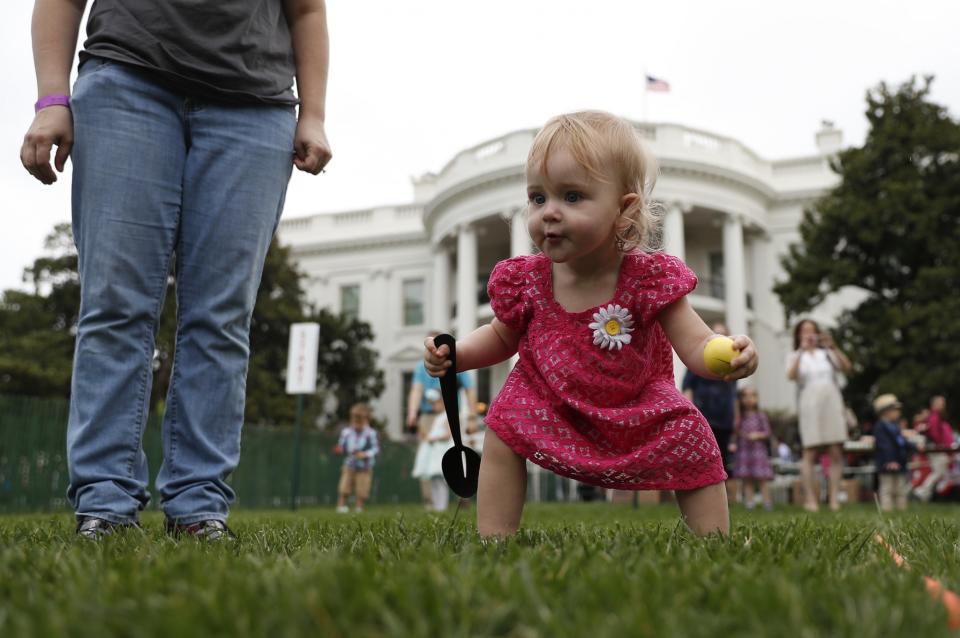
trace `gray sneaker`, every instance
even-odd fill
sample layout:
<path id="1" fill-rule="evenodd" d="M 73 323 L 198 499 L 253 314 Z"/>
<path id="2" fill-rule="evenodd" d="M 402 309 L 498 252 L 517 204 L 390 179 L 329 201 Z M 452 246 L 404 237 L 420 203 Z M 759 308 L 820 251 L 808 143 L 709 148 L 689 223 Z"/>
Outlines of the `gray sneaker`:
<path id="1" fill-rule="evenodd" d="M 119 531 L 134 529 L 141 530 L 139 523 L 116 523 L 100 518 L 92 516 L 82 516 L 78 518 L 76 530 L 76 535 L 82 538 L 93 541 L 98 541 L 107 536 L 111 536 Z"/>
<path id="2" fill-rule="evenodd" d="M 204 541 L 216 542 L 219 541 L 229 541 L 236 540 L 236 535 L 227 527 L 225 523 L 219 520 L 211 519 L 188 524 L 179 524 L 167 518 L 165 525 L 166 532 L 172 536 L 179 539 L 185 536 L 192 537 Z"/>

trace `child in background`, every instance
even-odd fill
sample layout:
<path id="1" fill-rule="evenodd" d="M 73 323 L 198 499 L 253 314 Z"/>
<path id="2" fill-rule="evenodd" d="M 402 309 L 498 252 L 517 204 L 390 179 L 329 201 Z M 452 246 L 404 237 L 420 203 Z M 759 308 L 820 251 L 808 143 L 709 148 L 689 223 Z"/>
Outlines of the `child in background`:
<path id="1" fill-rule="evenodd" d="M 449 502 L 449 490 L 442 473 L 442 458 L 446 451 L 452 447 L 452 439 L 440 391 L 433 389 L 426 389 L 424 396 L 430 403 L 433 419 L 430 427 L 423 441 L 419 444 L 412 474 L 414 478 L 430 481 L 431 497 L 431 509 L 436 512 L 445 512 Z"/>
<path id="2" fill-rule="evenodd" d="M 902 405 L 894 394 L 884 394 L 877 397 L 873 404 L 874 410 L 878 417 L 873 429 L 875 441 L 875 465 L 878 477 L 880 506 L 883 511 L 892 511 L 895 507 L 900 510 L 907 509 L 907 498 L 910 488 L 907 464 L 911 453 L 917 448 L 905 438 L 898 424 L 901 414 Z"/>
<path id="3" fill-rule="evenodd" d="M 924 428 L 916 428 L 925 434 L 928 446 L 939 448 L 953 448 L 955 441 L 955 436 L 951 426 L 944 416 L 946 405 L 946 400 L 944 396 L 938 395 L 931 398 L 929 411 L 925 411 L 926 415 Z M 921 484 L 915 488 L 915 493 L 921 501 L 930 501 L 937 486 L 947 475 L 952 455 L 948 452 L 933 452 L 926 455 L 930 465 L 930 472 Z"/>
<path id="4" fill-rule="evenodd" d="M 369 424 L 369 407 L 363 403 L 355 403 L 350 410 L 350 425 L 342 430 L 335 451 L 345 456 L 338 486 L 338 497 L 337 512 L 344 513 L 349 511 L 347 504 L 348 499 L 352 494 L 355 498 L 355 512 L 362 512 L 364 504 L 369 497 L 371 491 L 373 468 L 379 449 L 377 432 Z"/>
<path id="5" fill-rule="evenodd" d="M 765 510 L 772 510 L 772 505 L 769 482 L 774 479 L 774 475 L 769 456 L 769 443 L 772 432 L 768 418 L 758 407 L 757 391 L 751 387 L 744 387 L 738 393 L 738 402 L 740 419 L 736 429 L 735 444 L 736 457 L 734 465 L 734 476 L 742 481 L 744 491 L 743 496 L 747 509 L 752 509 L 754 503 L 757 483 L 759 485 Z"/>
<path id="6" fill-rule="evenodd" d="M 702 377 L 717 378 L 704 364 L 704 346 L 716 336 L 691 307 L 685 296 L 696 287 L 697 277 L 681 260 L 651 249 L 661 226 L 649 200 L 656 170 L 632 124 L 607 113 L 591 111 L 555 117 L 537 134 L 527 158 L 528 230 L 540 253 L 515 257 L 496 264 L 487 286 L 495 319 L 457 341 L 458 371 L 449 370 L 448 348 L 426 339 L 425 367 L 432 376 L 493 365 L 519 353 L 519 359 L 488 412 L 477 500 L 479 534 L 484 537 L 512 535 L 519 527 L 526 491 L 526 459 L 564 476 L 601 487 L 640 490 L 675 490 L 684 521 L 696 534 L 728 533 L 729 519 L 720 450 L 705 418 L 677 389 L 673 374 L 673 347 L 687 367 Z M 725 379 L 734 380 L 754 373 L 758 357 L 752 340 L 743 335 L 733 338 L 739 354 Z"/>

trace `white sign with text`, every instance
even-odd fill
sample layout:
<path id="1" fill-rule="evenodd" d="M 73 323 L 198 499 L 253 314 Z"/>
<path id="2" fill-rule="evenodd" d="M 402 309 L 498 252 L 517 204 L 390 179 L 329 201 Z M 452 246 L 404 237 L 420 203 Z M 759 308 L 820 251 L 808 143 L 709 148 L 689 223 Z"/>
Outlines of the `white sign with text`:
<path id="1" fill-rule="evenodd" d="M 316 392 L 317 365 L 320 327 L 319 323 L 291 323 L 286 380 L 286 394 L 312 394 Z"/>

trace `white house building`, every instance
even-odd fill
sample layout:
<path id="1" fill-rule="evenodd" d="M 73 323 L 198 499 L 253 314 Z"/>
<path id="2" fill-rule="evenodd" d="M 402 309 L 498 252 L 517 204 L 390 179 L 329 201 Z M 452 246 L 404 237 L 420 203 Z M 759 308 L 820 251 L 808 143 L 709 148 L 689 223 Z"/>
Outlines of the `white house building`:
<path id="1" fill-rule="evenodd" d="M 403 426 L 406 393 L 413 370 L 422 357 L 424 335 L 431 328 L 463 335 L 493 317 L 486 293 L 486 281 L 497 261 L 533 250 L 526 228 L 524 163 L 536 129 L 515 131 L 458 153 L 438 174 L 429 173 L 415 180 L 413 203 L 287 219 L 280 223 L 279 236 L 308 277 L 307 294 L 312 303 L 355 315 L 372 325 L 381 368 L 386 374 L 386 390 L 373 410 L 387 421 L 390 436 L 399 436 Z M 802 210 L 836 184 L 839 178 L 829 169 L 828 160 L 841 147 L 842 133 L 827 122 L 816 135 L 817 154 L 780 160 L 765 160 L 737 140 L 676 124 L 635 123 L 661 166 L 653 197 L 665 206 L 663 250 L 683 258 L 699 277 L 699 285 L 688 299 L 706 321 L 725 320 L 732 333 L 749 333 L 760 351 L 760 368 L 750 382 L 757 386 L 763 407 L 794 410 L 795 388 L 785 379 L 784 360 L 793 340 L 781 306 L 771 287 L 783 277 L 779 259 L 797 239 Z M 512 365 L 508 362 L 474 373 L 481 401 L 494 397 Z M 813 316 L 828 325 L 852 296 L 851 292 L 821 306 Z M 684 368 L 677 362 L 678 382 Z"/>

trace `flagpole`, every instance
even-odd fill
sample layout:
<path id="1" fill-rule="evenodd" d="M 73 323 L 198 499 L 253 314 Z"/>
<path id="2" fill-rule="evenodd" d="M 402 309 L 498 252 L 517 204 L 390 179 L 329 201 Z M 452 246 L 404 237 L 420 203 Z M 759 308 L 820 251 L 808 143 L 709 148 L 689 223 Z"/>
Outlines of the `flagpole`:
<path id="1" fill-rule="evenodd" d="M 643 93 L 642 106 L 642 119 L 645 124 L 648 122 L 647 116 L 647 101 L 648 97 L 647 76 L 647 71 L 644 65 L 642 68 L 643 77 L 642 88 Z"/>

